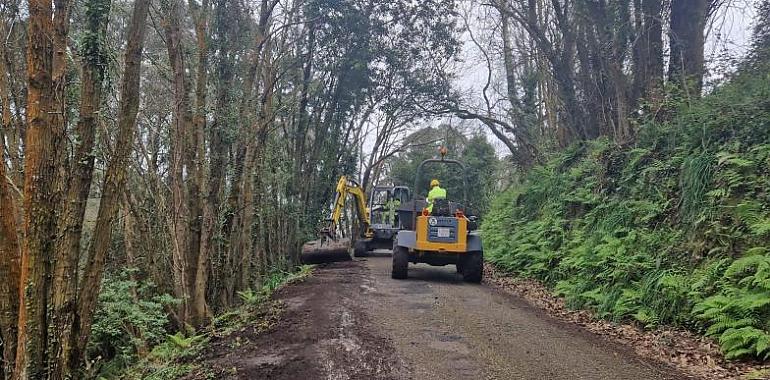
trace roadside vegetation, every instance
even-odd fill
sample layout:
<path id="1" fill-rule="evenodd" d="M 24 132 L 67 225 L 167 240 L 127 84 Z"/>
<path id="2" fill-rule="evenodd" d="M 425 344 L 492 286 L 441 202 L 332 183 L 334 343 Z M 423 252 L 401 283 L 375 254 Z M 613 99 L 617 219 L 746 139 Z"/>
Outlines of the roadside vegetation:
<path id="1" fill-rule="evenodd" d="M 164 348 L 180 346 L 247 301 L 248 289 L 257 289 L 270 282 L 274 272 L 295 270 L 303 242 L 315 237 L 328 212 L 337 179 L 346 174 L 368 188 L 386 179 L 378 174 L 385 158 L 410 145 L 400 139 L 429 117 L 429 110 L 450 91 L 453 76 L 450 65 L 458 53 L 455 1 L 357 0 L 6 0 L 0 4 L 0 239 L 0 380 L 91 378 Z"/>
<path id="2" fill-rule="evenodd" d="M 770 58 L 770 1 L 757 1 L 751 47 L 747 55 L 731 62 L 704 62 L 704 27 L 712 23 L 720 5 L 714 1 L 645 1 L 633 16 L 641 29 L 630 28 L 625 7 L 606 8 L 600 4 L 574 11 L 612 24 L 598 34 L 605 47 L 578 44 L 579 71 L 556 77 L 556 81 L 578 78 L 577 82 L 562 83 L 580 94 L 560 93 L 566 119 L 577 121 L 577 129 L 592 132 L 580 138 L 563 139 L 569 133 L 544 134 L 541 127 L 552 122 L 540 120 L 532 131 L 533 148 L 536 153 L 528 166 L 515 154 L 511 155 L 520 175 L 495 201 L 482 226 L 487 259 L 511 275 L 539 280 L 564 299 L 570 308 L 591 310 L 598 317 L 614 321 L 634 322 L 645 327 L 674 326 L 712 337 L 721 347 L 726 359 L 770 360 L 770 224 Z M 527 18 L 523 8 L 514 7 L 501 15 L 504 28 L 508 16 L 515 25 L 528 25 L 524 39 L 533 40 L 539 52 L 548 53 L 535 19 Z M 610 54 L 609 62 L 591 71 L 591 56 Z M 670 52 L 662 51 L 661 23 L 669 29 Z M 561 35 L 568 44 L 571 31 L 565 18 L 559 21 Z M 685 11 L 703 23 L 682 23 Z M 628 50 L 627 37 L 639 44 Z M 596 73 L 595 81 L 579 79 Z M 667 57 L 668 75 L 663 74 Z M 553 74 L 566 72 L 554 67 Z M 535 76 L 536 83 L 548 82 Z"/>
<path id="3" fill-rule="evenodd" d="M 671 97 L 663 109 L 673 115 L 667 120 L 656 120 L 653 115 L 640 121 L 637 143 L 620 147 L 604 138 L 575 144 L 528 172 L 521 182 L 511 187 L 497 199 L 483 226 L 488 260 L 513 274 L 537 279 L 548 285 L 573 308 L 588 308 L 600 317 L 617 321 L 633 320 L 645 326 L 676 325 L 716 338 L 728 358 L 770 359 L 770 249 L 767 244 L 770 231 L 770 77 L 765 70 L 747 71 L 698 101 Z"/>
<path id="4" fill-rule="evenodd" d="M 188 325 L 185 329 L 178 331 L 168 328 L 165 307 L 179 303 L 170 296 L 145 296 L 153 293 L 144 291 L 151 286 L 124 279 L 108 279 L 100 297 L 100 307 L 96 314 L 93 337 L 89 347 L 89 356 L 97 359 L 94 366 L 89 368 L 89 377 L 111 379 L 138 380 L 171 380 L 200 369 L 194 360 L 213 337 L 225 337 L 235 331 L 248 326 L 262 331 L 272 326 L 280 317 L 281 305 L 270 300 L 273 293 L 282 287 L 302 280 L 312 273 L 313 266 L 301 266 L 296 271 L 290 272 L 278 270 L 270 272 L 259 289 L 238 292 L 242 305 L 215 317 L 207 328 L 197 330 Z"/>

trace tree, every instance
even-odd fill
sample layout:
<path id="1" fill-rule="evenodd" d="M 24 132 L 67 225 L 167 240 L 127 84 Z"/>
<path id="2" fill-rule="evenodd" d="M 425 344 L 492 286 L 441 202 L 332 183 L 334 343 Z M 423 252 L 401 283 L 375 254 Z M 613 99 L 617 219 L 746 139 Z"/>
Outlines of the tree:
<path id="1" fill-rule="evenodd" d="M 479 216 L 484 216 L 487 212 L 497 189 L 498 183 L 498 172 L 500 164 L 494 148 L 483 134 L 475 133 L 468 141 L 461 155 L 461 159 L 466 166 L 468 171 L 467 180 L 469 185 L 468 200 L 468 207 Z"/>
<path id="2" fill-rule="evenodd" d="M 726 2 L 713 0 L 673 1 L 669 19 L 665 20 L 669 2 L 658 0 L 588 0 L 526 1 L 498 0 L 500 1 L 471 3 L 465 18 L 465 29 L 481 60 L 487 63 L 487 79 L 480 94 L 463 94 L 456 103 L 447 102 L 446 112 L 483 124 L 508 147 L 517 166 L 524 169 L 541 160 L 543 151 L 562 148 L 579 141 L 607 135 L 620 145 L 632 143 L 636 135 L 634 119 L 662 100 L 666 82 L 674 83 L 696 96 L 700 96 L 704 67 L 704 34 L 708 21 Z M 663 49 L 663 29 L 668 29 L 671 54 L 667 57 Z M 664 79 L 664 63 L 669 60 L 668 76 Z"/>
<path id="3" fill-rule="evenodd" d="M 8 379 L 13 371 L 15 361 L 17 334 L 17 318 L 19 311 L 19 304 L 20 264 L 21 254 L 17 230 L 17 219 L 18 211 L 16 207 L 17 202 L 14 196 L 6 169 L 4 158 L 0 164 L 0 276 L 5 280 L 0 283 L 0 333 L 2 361 L 3 365 L 0 368 L 0 378 Z M 4 137 L 0 136 L 0 154 L 5 150 Z M 4 119 L 8 118 L 7 107 L 5 102 L 3 114 Z M 4 121 L 4 126 L 8 125 Z"/>
<path id="4" fill-rule="evenodd" d="M 24 210 L 24 233 L 20 269 L 20 284 L 22 288 L 18 320 L 18 334 L 14 378 L 44 378 L 47 364 L 47 291 L 51 265 L 54 254 L 52 236 L 55 236 L 55 212 L 57 205 L 54 180 L 57 176 L 57 147 L 60 143 L 59 134 L 51 125 L 51 114 L 55 107 L 55 97 L 53 85 L 53 60 L 54 44 L 51 38 L 54 34 L 54 13 L 51 1 L 43 0 L 29 0 L 29 14 L 27 66 L 28 81 L 26 117 L 27 123 L 25 155 Z"/>
<path id="5" fill-rule="evenodd" d="M 694 96 L 700 96 L 704 72 L 704 47 L 705 41 L 704 30 L 711 5 L 713 0 L 672 0 L 670 22 L 669 41 L 671 49 L 668 76 L 670 81 L 677 83 Z"/>
<path id="6" fill-rule="evenodd" d="M 761 67 L 770 62 L 770 1 L 764 0 L 757 5 L 757 11 L 758 19 L 756 20 L 752 38 L 752 43 L 749 61 L 750 64 Z"/>
<path id="7" fill-rule="evenodd" d="M 171 146 L 171 160 L 170 164 L 171 182 L 171 210 L 170 221 L 173 228 L 173 259 L 175 296 L 182 301 L 178 311 L 179 324 L 185 324 L 191 316 L 192 281 L 196 271 L 194 266 L 197 262 L 197 245 L 192 236 L 198 222 L 197 204 L 191 199 L 198 194 L 198 178 L 196 160 L 198 135 L 194 129 L 192 107 L 190 99 L 190 89 L 181 30 L 182 4 L 180 0 L 169 0 L 163 2 L 164 19 L 163 24 L 168 55 L 171 68 L 174 100 L 173 125 L 169 139 Z"/>
<path id="8" fill-rule="evenodd" d="M 124 60 L 124 72 L 120 89 L 121 98 L 118 119 L 118 132 L 112 159 L 107 167 L 103 187 L 104 191 L 101 199 L 92 243 L 89 247 L 87 254 L 86 268 L 79 288 L 77 314 L 71 339 L 75 340 L 69 366 L 70 370 L 75 370 L 81 365 L 90 334 L 98 296 L 101 284 L 108 252 L 110 246 L 113 223 L 116 217 L 126 179 L 129 164 L 128 160 L 134 138 L 139 102 L 142 59 L 146 29 L 146 22 L 151 0 L 137 0 L 134 5 L 128 32 L 128 37 Z"/>
<path id="9" fill-rule="evenodd" d="M 102 88 L 109 57 L 105 44 L 108 20 L 111 4 L 110 0 L 89 0 L 86 4 L 86 13 L 87 25 L 84 40 L 81 44 L 82 68 L 81 101 L 79 116 L 75 131 L 76 145 L 72 163 L 72 169 L 67 182 L 64 206 L 58 224 L 56 247 L 56 259 L 54 263 L 52 290 L 52 325 L 50 329 L 50 344 L 56 348 L 52 353 L 49 377 L 56 379 L 65 379 L 70 377 L 73 369 L 73 340 L 72 332 L 75 324 L 77 305 L 78 267 L 81 249 L 81 242 L 85 210 L 93 176 L 95 157 L 93 153 L 99 118 L 99 112 L 102 102 Z"/>
<path id="10" fill-rule="evenodd" d="M 6 52 L 3 48 L 0 52 L 0 105 L 2 109 L 2 125 L 0 129 L 0 278 L 4 279 L 0 284 L 0 363 L 0 379 L 10 379 L 15 363 L 19 305 L 20 266 L 21 252 L 18 232 L 19 220 L 18 200 L 19 196 L 12 181 L 15 176 L 9 174 L 4 151 L 9 150 L 11 167 L 17 171 L 18 161 L 14 160 L 15 149 L 6 149 L 6 138 L 12 145 L 17 138 L 17 132 L 11 111 L 11 87 Z M 3 13 L 0 22 L 0 34 L 9 35 L 10 30 L 5 21 L 10 15 Z"/>
<path id="11" fill-rule="evenodd" d="M 663 0 L 635 0 L 634 9 L 635 31 L 638 36 L 633 47 L 633 56 L 634 74 L 632 99 L 636 100 L 647 97 L 663 84 L 663 76 L 664 64 L 662 32 Z"/>

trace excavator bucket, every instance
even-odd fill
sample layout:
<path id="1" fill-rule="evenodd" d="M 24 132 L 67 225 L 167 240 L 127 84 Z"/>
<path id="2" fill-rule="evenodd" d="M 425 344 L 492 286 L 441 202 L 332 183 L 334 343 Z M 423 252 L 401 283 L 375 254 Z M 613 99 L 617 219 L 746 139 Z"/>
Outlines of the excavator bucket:
<path id="1" fill-rule="evenodd" d="M 345 238 L 336 240 L 326 239 L 320 239 L 308 242 L 303 245 L 300 259 L 303 264 L 316 264 L 338 262 L 351 260 L 349 249 L 350 245 L 350 240 Z"/>

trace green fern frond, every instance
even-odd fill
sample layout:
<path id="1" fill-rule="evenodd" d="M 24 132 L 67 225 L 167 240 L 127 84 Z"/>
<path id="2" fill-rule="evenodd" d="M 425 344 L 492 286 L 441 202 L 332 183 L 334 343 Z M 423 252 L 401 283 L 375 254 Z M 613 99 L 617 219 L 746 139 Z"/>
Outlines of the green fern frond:
<path id="1" fill-rule="evenodd" d="M 764 264 L 767 264 L 770 259 L 763 255 L 754 254 L 756 255 L 751 255 L 745 256 L 733 262 L 727 269 L 724 276 L 729 279 L 734 279 L 755 273 L 758 267 Z"/>
<path id="2" fill-rule="evenodd" d="M 751 168 L 756 164 L 752 161 L 742 157 L 737 154 L 722 151 L 724 152 L 717 153 L 718 164 L 722 166 L 734 167 L 741 168 Z"/>
<path id="3" fill-rule="evenodd" d="M 766 354 L 770 354 L 770 335 L 764 334 L 757 338 L 754 345 L 755 350 L 755 354 L 760 357 Z"/>
<path id="4" fill-rule="evenodd" d="M 751 318 L 747 318 L 736 320 L 726 316 L 723 317 L 718 319 L 717 318 L 718 322 L 710 326 L 706 331 L 706 336 L 712 336 L 724 333 L 728 330 L 754 326 L 757 321 Z"/>
<path id="5" fill-rule="evenodd" d="M 734 359 L 748 356 L 759 355 L 765 352 L 770 342 L 770 337 L 767 332 L 753 327 L 747 326 L 748 327 L 735 328 L 726 330 L 718 339 L 727 359 Z"/>

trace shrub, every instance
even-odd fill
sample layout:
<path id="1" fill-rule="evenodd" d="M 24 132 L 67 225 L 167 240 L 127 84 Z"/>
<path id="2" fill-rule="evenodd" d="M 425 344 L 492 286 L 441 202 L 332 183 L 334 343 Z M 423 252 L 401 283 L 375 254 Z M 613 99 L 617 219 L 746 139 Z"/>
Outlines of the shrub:
<path id="1" fill-rule="evenodd" d="M 99 305 L 94 320 L 91 339 L 88 347 L 89 357 L 99 359 L 99 364 L 108 363 L 102 371 L 109 372 L 113 367 L 117 370 L 134 361 L 137 356 L 146 354 L 152 346 L 165 340 L 168 326 L 166 307 L 176 304 L 176 300 L 168 295 L 157 295 L 153 284 L 138 282 L 129 278 L 130 269 L 119 275 L 105 277 L 99 299 Z"/>

